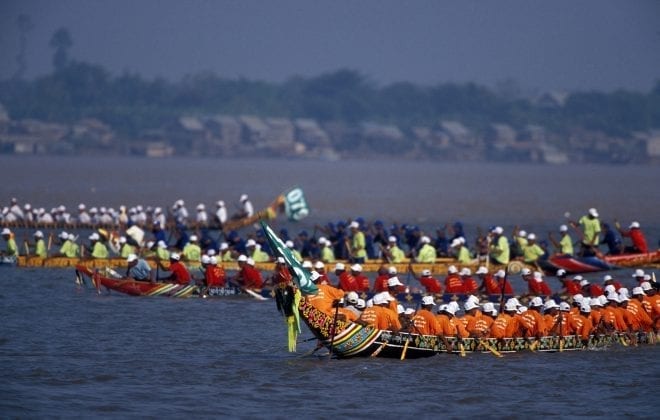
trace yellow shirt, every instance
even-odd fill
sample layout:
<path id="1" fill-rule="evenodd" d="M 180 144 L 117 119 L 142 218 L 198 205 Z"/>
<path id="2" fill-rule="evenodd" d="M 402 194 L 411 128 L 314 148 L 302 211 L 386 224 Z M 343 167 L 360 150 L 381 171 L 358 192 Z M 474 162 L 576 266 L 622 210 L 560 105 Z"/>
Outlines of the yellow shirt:
<path id="1" fill-rule="evenodd" d="M 599 243 L 599 233 L 601 232 L 600 221 L 596 218 L 592 218 L 588 216 L 582 216 L 578 223 L 582 225 L 583 231 L 583 243 L 589 245 L 597 246 Z"/>

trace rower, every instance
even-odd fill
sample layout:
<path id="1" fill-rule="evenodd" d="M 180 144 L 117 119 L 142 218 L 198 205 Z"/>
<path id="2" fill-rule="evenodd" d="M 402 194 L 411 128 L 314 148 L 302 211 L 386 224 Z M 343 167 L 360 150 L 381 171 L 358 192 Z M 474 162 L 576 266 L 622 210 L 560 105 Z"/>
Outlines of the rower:
<path id="1" fill-rule="evenodd" d="M 228 217 L 227 210 L 225 204 L 223 200 L 220 200 L 216 202 L 216 204 L 215 221 L 218 225 L 221 230 L 223 226 L 226 222 Z"/>
<path id="2" fill-rule="evenodd" d="M 565 255 L 573 255 L 574 251 L 572 238 L 568 232 L 568 226 L 564 224 L 559 227 L 560 239 L 559 241 L 555 240 L 551 232 L 548 233 L 548 237 L 551 242 L 556 249 L 558 254 Z"/>
<path id="3" fill-rule="evenodd" d="M 35 239 L 35 255 L 38 257 L 42 258 L 46 258 L 47 256 L 47 250 L 46 245 L 44 239 L 44 235 L 42 231 L 38 230 L 33 234 L 33 235 Z"/>
<path id="4" fill-rule="evenodd" d="M 479 310 L 479 305 L 478 300 L 472 299 L 468 299 L 464 305 L 465 315 L 462 319 L 465 327 L 471 337 L 485 337 L 489 332 L 490 323 L 484 319 L 483 315 Z"/>
<path id="5" fill-rule="evenodd" d="M 413 275 L 425 289 L 426 293 L 435 294 L 442 294 L 442 287 L 439 280 L 433 277 L 431 271 L 428 269 L 423 269 L 419 278 L 416 277 L 414 271 L 412 271 L 412 266 L 409 266 L 410 271 Z"/>
<path id="6" fill-rule="evenodd" d="M 556 274 L 558 279 L 563 286 L 561 294 L 566 294 L 570 296 L 576 295 L 582 291 L 578 283 L 569 278 L 565 269 L 559 269 Z"/>
<path id="7" fill-rule="evenodd" d="M 413 330 L 410 332 L 426 335 L 438 335 L 441 328 L 436 318 L 432 312 L 435 303 L 432 295 L 422 297 L 421 307 L 413 317 L 412 320 L 412 324 Z"/>
<path id="8" fill-rule="evenodd" d="M 349 226 L 351 233 L 350 254 L 352 262 L 357 263 L 363 264 L 367 258 L 366 245 L 366 239 L 364 233 L 360 229 L 360 224 L 356 221 L 352 221 Z"/>
<path id="9" fill-rule="evenodd" d="M 18 248 L 15 240 L 15 236 L 13 232 L 8 228 L 4 228 L 1 233 L 1 235 L 6 242 L 6 247 L 5 251 L 0 252 L 0 255 L 8 257 L 18 257 Z"/>
<path id="10" fill-rule="evenodd" d="M 461 264 L 469 264 L 472 260 L 469 249 L 465 245 L 465 238 L 459 237 L 452 241 L 450 246 L 453 250 L 456 261 Z"/>
<path id="11" fill-rule="evenodd" d="M 91 258 L 103 259 L 109 257 L 109 253 L 107 248 L 103 241 L 105 237 L 101 237 L 96 231 L 90 235 L 88 239 L 89 239 L 91 244 L 90 246 L 92 250 L 91 253 Z"/>
<path id="12" fill-rule="evenodd" d="M 495 277 L 489 273 L 486 267 L 480 266 L 475 273 L 481 280 L 481 284 L 478 290 L 488 295 L 497 295 L 501 294 L 501 290 L 497 281 Z"/>
<path id="13" fill-rule="evenodd" d="M 335 255 L 332 247 L 332 243 L 324 237 L 320 237 L 317 242 L 321 247 L 320 256 L 320 260 L 325 263 L 334 263 L 336 259 L 335 260 Z"/>
<path id="14" fill-rule="evenodd" d="M 191 279 L 190 273 L 183 263 L 180 262 L 181 257 L 179 253 L 174 252 L 170 254 L 169 262 L 170 261 L 169 268 L 165 268 L 161 266 L 161 269 L 171 271 L 171 274 L 167 277 L 163 278 L 163 280 L 181 285 L 187 285 L 190 283 Z M 160 265 L 160 261 L 156 262 Z"/>
<path id="15" fill-rule="evenodd" d="M 354 278 L 356 282 L 357 286 L 357 291 L 367 293 L 370 289 L 370 281 L 368 277 L 362 273 L 362 266 L 356 263 L 351 266 L 351 274 Z"/>
<path id="16" fill-rule="evenodd" d="M 527 264 L 535 264 L 539 259 L 545 255 L 545 251 L 536 243 L 536 235 L 533 233 L 529 233 L 527 237 L 528 244 L 523 248 L 523 261 Z"/>
<path id="17" fill-rule="evenodd" d="M 127 263 L 127 267 L 126 277 L 133 279 L 137 281 L 152 281 L 152 271 L 150 266 L 147 261 L 143 259 L 138 257 L 135 253 L 130 253 L 126 258 Z"/>
<path id="18" fill-rule="evenodd" d="M 397 333 L 401 328 L 401 324 L 398 318 L 398 314 L 389 308 L 389 300 L 386 292 L 376 294 L 372 299 L 373 301 L 373 306 L 365 308 L 360 317 L 356 322 L 360 324 L 374 327 L 383 330 L 389 330 Z"/>
<path id="19" fill-rule="evenodd" d="M 375 293 L 383 292 L 388 290 L 387 282 L 389 278 L 395 276 L 397 273 L 396 267 L 393 266 L 387 267 L 383 265 L 379 267 L 377 274 L 378 274 L 374 282 L 372 292 Z"/>
<path id="20" fill-rule="evenodd" d="M 477 294 L 479 287 L 473 277 L 470 268 L 465 267 L 460 271 L 461 280 L 463 287 L 463 294 Z"/>
<path id="21" fill-rule="evenodd" d="M 581 339 L 584 345 L 588 345 L 589 337 L 592 334 L 594 327 L 591 321 L 590 316 L 591 308 L 588 302 L 585 301 L 580 304 L 580 309 L 579 314 L 571 317 L 570 322 L 570 326 Z"/>
<path id="22" fill-rule="evenodd" d="M 199 262 L 201 258 L 201 247 L 197 244 L 198 239 L 197 235 L 192 234 L 189 238 L 189 242 L 183 247 L 182 256 L 188 261 L 195 262 Z"/>
<path id="23" fill-rule="evenodd" d="M 571 222 L 571 224 L 575 229 L 579 224 L 582 228 L 582 236 L 580 256 L 586 257 L 587 256 L 592 256 L 596 255 L 597 249 L 600 242 L 599 237 L 601 230 L 601 224 L 600 224 L 598 211 L 594 208 L 590 208 L 587 214 L 581 217 L 578 222 Z"/>
<path id="24" fill-rule="evenodd" d="M 431 241 L 429 237 L 424 235 L 420 238 L 420 242 L 422 245 L 417 255 L 416 262 L 420 263 L 433 264 L 435 263 L 437 257 L 437 253 L 435 248 L 431 245 Z"/>
<path id="25" fill-rule="evenodd" d="M 384 253 L 389 257 L 387 259 L 389 263 L 398 263 L 402 262 L 405 258 L 405 254 L 403 250 L 398 246 L 396 237 L 391 234 L 388 238 L 388 245 Z"/>
<path id="26" fill-rule="evenodd" d="M 336 263 L 335 268 L 335 274 L 338 279 L 338 287 L 346 292 L 353 291 L 357 291 L 358 287 L 357 283 L 352 275 L 346 271 L 345 265 L 342 263 Z"/>
<path id="27" fill-rule="evenodd" d="M 625 246 L 623 252 L 628 253 L 648 253 L 648 248 L 646 239 L 641 229 L 640 222 L 634 221 L 629 225 L 628 229 L 622 229 L 617 221 L 615 221 L 615 225 L 622 237 L 629 237 L 632 243 L 628 246 Z"/>
<path id="28" fill-rule="evenodd" d="M 491 238 L 490 253 L 490 258 L 493 259 L 495 263 L 503 265 L 508 265 L 510 258 L 510 251 L 508 239 L 503 234 L 503 228 L 499 226 L 492 228 L 490 234 Z"/>
<path id="29" fill-rule="evenodd" d="M 453 265 L 448 266 L 448 274 L 445 280 L 445 293 L 450 294 L 461 294 L 464 292 L 462 279 L 461 278 L 456 267 Z"/>

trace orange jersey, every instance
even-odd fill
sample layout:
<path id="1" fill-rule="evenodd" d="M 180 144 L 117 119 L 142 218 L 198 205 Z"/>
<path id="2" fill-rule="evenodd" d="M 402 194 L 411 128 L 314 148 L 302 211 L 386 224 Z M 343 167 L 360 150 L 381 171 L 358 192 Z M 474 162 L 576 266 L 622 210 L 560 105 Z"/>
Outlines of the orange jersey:
<path id="1" fill-rule="evenodd" d="M 329 285 L 321 284 L 317 284 L 318 292 L 316 295 L 308 295 L 307 298 L 310 304 L 315 307 L 315 308 L 328 314 L 334 314 L 333 307 L 333 301 L 343 298 L 344 294 L 342 290 L 333 287 Z"/>
<path id="2" fill-rule="evenodd" d="M 441 326 L 439 324 L 437 319 L 431 311 L 424 309 L 420 309 L 415 315 L 412 319 L 412 323 L 414 327 L 413 332 L 424 335 L 439 335 L 441 330 Z"/>
<path id="3" fill-rule="evenodd" d="M 488 319 L 480 313 L 473 315 L 465 315 L 462 319 L 467 321 L 465 327 L 467 331 L 471 336 L 478 337 L 482 337 L 487 336 L 490 330 L 490 324 L 492 324 L 492 319 Z"/>
<path id="4" fill-rule="evenodd" d="M 587 340 L 592 332 L 593 328 L 593 324 L 591 322 L 590 318 L 580 314 L 571 318 L 571 326 L 574 330 L 576 335 L 579 335 L 583 340 Z"/>
<path id="5" fill-rule="evenodd" d="M 355 312 L 349 309 L 342 307 L 338 308 L 338 313 L 344 315 L 345 319 L 352 322 L 353 321 L 357 320 L 358 316 Z"/>
<path id="6" fill-rule="evenodd" d="M 363 321 L 368 325 L 372 326 L 378 329 L 387 330 L 397 330 L 401 329 L 401 325 L 396 313 L 387 308 L 379 306 L 373 306 L 365 309 L 359 319 Z"/>
<path id="7" fill-rule="evenodd" d="M 504 338 L 516 337 L 520 336 L 519 332 L 518 319 L 515 317 L 505 313 L 500 313 L 496 319 L 492 323 L 490 331 L 490 337 L 499 339 Z"/>

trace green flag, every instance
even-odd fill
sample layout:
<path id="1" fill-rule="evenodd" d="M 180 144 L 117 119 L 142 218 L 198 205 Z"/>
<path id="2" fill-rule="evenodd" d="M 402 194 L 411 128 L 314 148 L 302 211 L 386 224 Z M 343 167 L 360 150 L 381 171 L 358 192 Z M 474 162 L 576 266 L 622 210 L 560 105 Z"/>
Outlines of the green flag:
<path id="1" fill-rule="evenodd" d="M 311 280 L 311 275 L 310 271 L 306 270 L 281 240 L 264 221 L 260 221 L 262 228 L 271 247 L 279 256 L 283 257 L 287 265 L 292 272 L 293 278 L 301 292 L 306 295 L 313 294 L 317 294 L 318 290 L 316 285 Z"/>
<path id="2" fill-rule="evenodd" d="M 302 189 L 298 187 L 292 189 L 285 194 L 285 212 L 287 216 L 290 221 L 299 221 L 309 215 L 309 208 L 306 202 Z"/>

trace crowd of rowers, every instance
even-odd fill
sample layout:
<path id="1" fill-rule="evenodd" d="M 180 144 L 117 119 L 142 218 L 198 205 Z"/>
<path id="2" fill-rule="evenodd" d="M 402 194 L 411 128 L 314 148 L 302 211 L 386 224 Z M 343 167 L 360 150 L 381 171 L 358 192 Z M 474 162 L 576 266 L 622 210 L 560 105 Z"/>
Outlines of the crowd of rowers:
<path id="1" fill-rule="evenodd" d="M 564 282 L 567 301 L 560 300 L 545 293 L 528 293 L 519 299 L 515 297 L 508 298 L 499 312 L 491 301 L 482 304 L 476 292 L 468 292 L 462 309 L 457 301 L 436 305 L 433 294 L 423 296 L 419 309 L 407 308 L 397 301 L 397 296 L 404 286 L 393 271 L 383 277 L 386 290 L 378 292 L 365 302 L 356 291 L 348 292 L 328 284 L 324 275 L 313 270 L 311 277 L 318 287 L 318 294 L 304 297 L 317 309 L 337 319 L 354 322 L 396 332 L 400 331 L 435 336 L 465 338 L 469 337 L 490 338 L 529 337 L 536 338 L 552 335 L 566 336 L 575 334 L 586 342 L 592 334 L 617 332 L 630 334 L 640 332 L 658 332 L 660 316 L 660 295 L 648 276 L 640 269 L 633 273 L 638 285 L 631 292 L 610 276 L 605 276 L 605 286 L 593 285 L 578 276 L 570 280 L 562 272 L 559 277 Z M 496 273 L 495 278 L 500 283 L 497 287 L 498 293 L 510 291 L 510 286 L 504 273 Z M 521 276 L 535 278 L 534 274 L 524 271 Z M 292 287 L 281 282 L 281 287 Z M 523 306 L 521 302 L 528 302 L 528 306 Z"/>
<path id="2" fill-rule="evenodd" d="M 328 263 L 345 260 L 361 264 L 370 260 L 382 260 L 389 263 L 409 261 L 433 265 L 438 258 L 449 257 L 464 265 L 487 260 L 495 264 L 505 265 L 515 259 L 533 265 L 555 254 L 588 256 L 592 255 L 628 253 L 645 253 L 649 251 L 646 239 L 639 222 L 633 221 L 625 228 L 615 221 L 616 231 L 600 221 L 598 211 L 592 208 L 577 221 L 559 226 L 559 238 L 548 232 L 549 243 L 515 226 L 509 237 L 500 226 L 492 226 L 485 235 L 479 232 L 471 247 L 468 243 L 462 223 L 458 222 L 437 229 L 434 238 L 415 225 L 392 225 L 388 230 L 382 221 L 368 222 L 361 218 L 348 222 L 329 223 L 325 226 L 317 226 L 311 236 L 305 229 L 292 238 L 285 228 L 278 233 L 299 259 L 319 260 Z M 138 206 L 120 214 L 126 216 L 119 234 L 101 229 L 89 236 L 89 244 L 78 244 L 76 235 L 60 231 L 58 238 L 63 243 L 57 256 L 102 258 L 113 256 L 125 257 L 130 253 L 167 260 L 167 253 L 172 250 L 181 253 L 184 261 L 200 261 L 201 255 L 214 253 L 220 261 L 235 261 L 239 255 L 246 255 L 256 262 L 274 261 L 274 255 L 260 229 L 242 238 L 236 230 L 220 233 L 220 237 L 213 236 L 213 230 L 201 228 L 191 232 L 184 223 L 187 213 L 181 199 L 173 205 L 170 216 L 175 218 L 173 226 L 158 207 L 150 213 Z M 42 257 L 50 256 L 51 233 L 46 246 L 44 233 L 39 230 L 33 233 L 34 241 L 25 241 L 25 253 Z M 3 255 L 18 255 L 22 250 L 17 246 L 13 232 L 5 227 L 1 233 L 7 244 Z M 247 196 L 243 195 L 240 200 L 247 205 L 243 212 L 254 212 Z M 580 239 L 574 242 L 569 225 Z M 605 252 L 599 248 L 604 244 L 608 246 Z M 630 242 L 625 244 L 621 238 L 628 238 Z"/>

